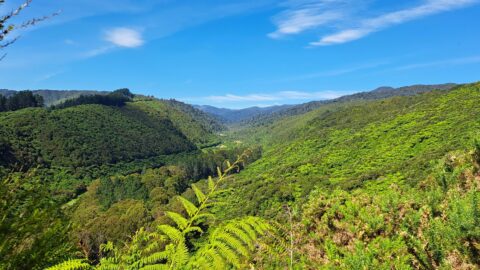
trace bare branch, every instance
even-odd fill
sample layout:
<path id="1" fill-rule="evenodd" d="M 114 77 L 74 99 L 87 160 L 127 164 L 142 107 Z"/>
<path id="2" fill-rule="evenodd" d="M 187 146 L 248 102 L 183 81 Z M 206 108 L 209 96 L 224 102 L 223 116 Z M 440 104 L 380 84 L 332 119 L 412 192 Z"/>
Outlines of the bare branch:
<path id="1" fill-rule="evenodd" d="M 56 12 L 48 16 L 44 16 L 39 18 L 34 18 L 26 21 L 19 25 L 11 24 L 7 26 L 6 24 L 8 20 L 15 16 L 19 15 L 25 8 L 29 7 L 33 0 L 25 0 L 25 2 L 15 9 L 6 15 L 0 17 L 0 49 L 3 49 L 11 45 L 16 42 L 19 38 L 18 36 L 6 42 L 1 43 L 12 31 L 27 28 L 31 26 L 34 26 L 39 23 L 55 16 L 59 15 L 61 11 Z M 0 57 L 0 61 L 4 59 L 6 54 Z M 0 5 L 6 2 L 4 0 L 0 0 Z"/>

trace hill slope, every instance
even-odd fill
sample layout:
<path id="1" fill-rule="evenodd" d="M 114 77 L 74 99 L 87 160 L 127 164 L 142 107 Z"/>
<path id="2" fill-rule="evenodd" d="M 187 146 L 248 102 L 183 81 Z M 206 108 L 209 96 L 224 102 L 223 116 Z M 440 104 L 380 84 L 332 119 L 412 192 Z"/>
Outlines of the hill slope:
<path id="1" fill-rule="evenodd" d="M 132 102 L 123 107 L 96 105 L 83 105 L 62 109 L 49 110 L 45 109 L 26 109 L 14 112 L 0 114 L 0 148 L 3 152 L 0 164 L 6 165 L 21 164 L 26 167 L 44 163 L 60 166 L 81 166 L 98 165 L 146 158 L 154 156 L 190 151 L 203 144 L 213 143 L 217 139 L 211 126 L 207 125 L 204 118 L 195 118 L 196 114 L 188 114 L 174 106 L 168 101 L 151 100 Z"/>
<path id="2" fill-rule="evenodd" d="M 364 100 L 377 100 L 397 96 L 411 96 L 432 91 L 433 90 L 449 90 L 457 85 L 452 83 L 446 83 L 448 84 L 432 85 L 416 85 L 397 88 L 387 87 L 381 87 L 371 91 L 358 93 L 350 95 L 343 96 L 332 100 L 314 101 L 284 108 L 275 111 L 260 113 L 254 115 L 248 119 L 243 119 L 240 123 L 245 126 L 256 125 L 261 125 L 275 121 L 284 117 L 304 114 L 319 108 L 327 104 Z"/>
<path id="3" fill-rule="evenodd" d="M 263 157 L 240 174 L 235 184 L 237 200 L 231 200 L 235 204 L 244 205 L 241 209 L 235 208 L 243 213 L 275 213 L 279 206 L 286 202 L 299 200 L 317 185 L 327 189 L 338 186 L 347 189 L 359 187 L 371 180 L 378 180 L 395 175 L 409 183 L 416 183 L 428 174 L 431 161 L 440 158 L 449 151 L 468 148 L 477 136 L 480 129 L 479 116 L 480 84 L 471 84 L 448 91 L 436 91 L 416 96 L 398 97 L 377 101 L 359 101 L 335 104 L 329 104 L 307 114 L 289 117 L 264 127 L 251 130 L 243 134 L 242 139 L 250 138 L 267 146 Z"/>

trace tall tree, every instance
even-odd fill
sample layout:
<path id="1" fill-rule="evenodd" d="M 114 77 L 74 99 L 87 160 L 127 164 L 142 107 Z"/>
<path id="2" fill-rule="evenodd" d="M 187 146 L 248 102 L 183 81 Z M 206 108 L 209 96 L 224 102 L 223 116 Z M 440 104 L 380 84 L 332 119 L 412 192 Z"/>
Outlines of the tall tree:
<path id="1" fill-rule="evenodd" d="M 6 104 L 7 100 L 5 96 L 1 95 L 0 96 L 0 112 L 6 111 Z"/>
<path id="2" fill-rule="evenodd" d="M 16 92 L 13 96 L 9 97 L 6 101 L 6 105 L 5 107 L 7 111 L 12 111 L 30 107 L 43 107 L 44 103 L 43 99 L 44 98 L 39 95 L 35 95 L 32 91 L 19 91 L 21 92 Z"/>

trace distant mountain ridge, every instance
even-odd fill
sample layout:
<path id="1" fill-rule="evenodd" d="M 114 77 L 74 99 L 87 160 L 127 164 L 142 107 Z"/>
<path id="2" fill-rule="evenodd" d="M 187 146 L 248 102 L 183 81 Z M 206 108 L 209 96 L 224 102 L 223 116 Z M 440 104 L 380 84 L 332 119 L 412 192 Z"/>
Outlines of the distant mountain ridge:
<path id="1" fill-rule="evenodd" d="M 370 91 L 362 92 L 344 96 L 334 99 L 329 100 L 313 101 L 297 105 L 288 105 L 259 108 L 262 110 L 256 110 L 255 107 L 238 110 L 221 109 L 210 106 L 197 106 L 199 109 L 218 117 L 222 121 L 222 113 L 228 115 L 224 119 L 230 120 L 224 123 L 229 124 L 240 124 L 244 125 L 249 124 L 262 124 L 266 122 L 271 122 L 284 117 L 297 115 L 309 112 L 327 104 L 339 102 L 345 102 L 357 100 L 374 100 L 387 98 L 395 96 L 411 96 L 436 90 L 449 90 L 460 85 L 453 83 L 445 83 L 447 84 L 425 85 L 415 85 L 396 88 L 385 86 L 380 87 Z"/>
<path id="2" fill-rule="evenodd" d="M 253 107 L 242 109 L 236 109 L 218 108 L 213 106 L 205 105 L 194 105 L 194 107 L 200 110 L 213 116 L 219 120 L 227 124 L 235 123 L 250 119 L 255 116 L 261 114 L 268 114 L 276 112 L 281 111 L 294 106 L 295 105 L 284 105 L 265 107 Z"/>

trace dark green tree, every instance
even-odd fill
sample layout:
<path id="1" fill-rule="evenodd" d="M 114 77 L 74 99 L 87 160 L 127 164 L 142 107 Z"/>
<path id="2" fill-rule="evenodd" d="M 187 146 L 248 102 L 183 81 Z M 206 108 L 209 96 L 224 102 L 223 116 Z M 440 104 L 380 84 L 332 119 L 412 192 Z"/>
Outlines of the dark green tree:
<path id="1" fill-rule="evenodd" d="M 7 98 L 5 96 L 1 95 L 0 96 L 0 112 L 6 111 L 6 106 Z"/>
<path id="2" fill-rule="evenodd" d="M 22 91 L 15 93 L 13 96 L 9 97 L 6 101 L 6 110 L 11 111 L 13 111 L 25 108 L 32 107 L 43 107 L 44 105 L 43 97 L 39 95 L 35 95 L 32 91 Z"/>

